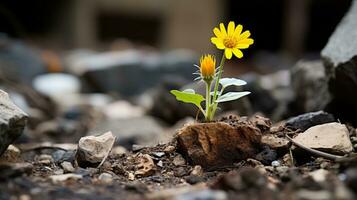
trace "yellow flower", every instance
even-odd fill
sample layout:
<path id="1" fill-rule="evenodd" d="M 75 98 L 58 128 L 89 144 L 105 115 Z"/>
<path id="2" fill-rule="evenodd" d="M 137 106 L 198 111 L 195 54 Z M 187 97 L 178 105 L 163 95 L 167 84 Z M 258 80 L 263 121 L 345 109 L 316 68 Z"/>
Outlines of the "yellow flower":
<path id="1" fill-rule="evenodd" d="M 209 55 L 203 55 L 200 59 L 200 71 L 201 75 L 204 80 L 212 80 L 215 74 L 216 59 L 212 55 L 208 54 Z"/>
<path id="2" fill-rule="evenodd" d="M 243 26 L 239 24 L 239 25 L 235 27 L 234 21 L 230 21 L 228 25 L 227 32 L 223 23 L 220 23 L 220 29 L 216 27 L 213 30 L 214 33 L 216 37 L 212 37 L 211 40 L 212 43 L 215 44 L 218 49 L 224 49 L 225 56 L 227 59 L 231 59 L 233 53 L 236 57 L 241 58 L 243 57 L 243 52 L 239 49 L 245 49 L 249 47 L 250 45 L 254 43 L 254 40 L 248 37 L 251 35 L 249 31 L 245 31 L 242 33 Z"/>

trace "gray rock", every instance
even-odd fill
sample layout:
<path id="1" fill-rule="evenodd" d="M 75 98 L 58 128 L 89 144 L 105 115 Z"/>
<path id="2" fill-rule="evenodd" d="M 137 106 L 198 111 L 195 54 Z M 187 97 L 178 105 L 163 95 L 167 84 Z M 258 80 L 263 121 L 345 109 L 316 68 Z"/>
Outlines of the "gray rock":
<path id="1" fill-rule="evenodd" d="M 68 70 L 81 76 L 88 84 L 92 90 L 103 92 L 116 92 L 124 96 L 131 96 L 140 94 L 148 89 L 153 87 L 162 81 L 163 77 L 170 74 L 192 80 L 195 68 L 193 66 L 195 60 L 194 56 L 191 52 L 181 51 L 170 52 L 162 55 L 153 53 L 150 54 L 134 50 L 128 50 L 124 51 L 109 52 L 94 54 L 90 54 L 86 56 L 81 56 L 68 60 Z"/>
<path id="2" fill-rule="evenodd" d="M 357 5 L 357 0 L 354 0 L 348 12 L 341 21 L 337 27 L 324 48 L 321 53 L 326 69 L 327 76 L 329 79 L 329 88 L 334 99 L 333 108 L 336 113 L 340 113 L 342 115 L 335 117 L 344 118 L 355 123 L 357 123 L 355 116 L 357 109 L 357 57 Z"/>
<path id="3" fill-rule="evenodd" d="M 72 163 L 65 161 L 62 163 L 61 164 L 62 169 L 63 167 L 64 172 L 69 173 L 67 172 L 72 173 L 76 170 L 75 169 L 72 164 Z"/>
<path id="4" fill-rule="evenodd" d="M 0 134 L 0 155 L 4 152 L 11 143 L 21 135 L 24 128 L 26 124 L 27 118 L 27 114 L 25 113 L 14 104 L 10 99 L 7 93 L 1 90 L 0 91 L 0 127 L 1 125 Z"/>
<path id="5" fill-rule="evenodd" d="M 291 70 L 291 82 L 295 95 L 295 99 L 294 104 L 299 113 L 323 110 L 330 101 L 331 99 L 328 89 L 328 79 L 326 76 L 325 69 L 322 62 L 319 60 L 312 61 L 308 61 L 300 60 Z"/>
<path id="6" fill-rule="evenodd" d="M 102 135 L 98 136 L 90 136 L 82 137 L 79 141 L 77 153 L 76 157 L 78 162 L 78 165 L 82 167 L 95 166 L 97 166 L 104 162 L 111 150 L 115 141 L 115 138 L 111 132 L 107 132 Z"/>
<path id="7" fill-rule="evenodd" d="M 335 119 L 333 115 L 323 111 L 316 111 L 318 112 L 313 112 L 307 113 L 294 117 L 291 118 L 286 121 L 286 126 L 293 129 L 297 130 L 298 129 L 302 131 L 304 131 L 313 126 L 326 123 L 333 122 L 335 121 Z"/>

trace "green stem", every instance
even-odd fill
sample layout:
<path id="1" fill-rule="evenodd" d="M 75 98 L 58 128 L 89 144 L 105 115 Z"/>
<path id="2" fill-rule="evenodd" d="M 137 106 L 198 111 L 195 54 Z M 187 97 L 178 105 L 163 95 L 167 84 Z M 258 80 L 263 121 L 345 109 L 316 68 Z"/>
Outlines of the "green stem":
<path id="1" fill-rule="evenodd" d="M 206 117 L 205 115 L 206 121 L 210 121 L 209 116 L 210 116 L 211 106 L 211 99 L 210 95 L 211 89 L 211 81 L 206 81 Z"/>
<path id="2" fill-rule="evenodd" d="M 214 116 L 217 106 L 215 102 L 217 99 L 217 93 L 219 85 L 219 81 L 221 78 L 223 70 L 223 68 L 225 61 L 225 55 L 223 50 L 223 53 L 219 67 L 219 71 L 218 76 L 216 79 L 215 85 L 214 89 L 213 100 L 212 100 L 214 108 L 212 108 L 212 112 L 210 112 L 210 115 L 208 117 L 209 120 L 212 120 Z M 210 109 L 211 111 L 211 108 Z"/>

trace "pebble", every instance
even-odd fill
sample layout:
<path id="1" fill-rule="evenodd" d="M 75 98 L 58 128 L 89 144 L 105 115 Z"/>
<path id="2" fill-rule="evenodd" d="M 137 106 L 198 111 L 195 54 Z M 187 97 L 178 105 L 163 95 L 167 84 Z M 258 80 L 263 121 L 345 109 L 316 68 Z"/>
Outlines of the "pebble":
<path id="1" fill-rule="evenodd" d="M 164 152 L 153 152 L 152 155 L 158 158 L 162 158 L 165 154 Z"/>
<path id="2" fill-rule="evenodd" d="M 113 176 L 111 174 L 107 173 L 103 172 L 105 173 L 100 174 L 98 178 L 102 183 L 104 183 L 109 184 L 113 182 Z"/>
<path id="3" fill-rule="evenodd" d="M 128 173 L 128 179 L 131 181 L 135 180 L 135 175 L 132 173 Z"/>
<path id="4" fill-rule="evenodd" d="M 178 155 L 174 158 L 173 163 L 175 166 L 182 166 L 186 164 L 186 162 L 184 158 L 180 155 Z"/>
<path id="5" fill-rule="evenodd" d="M 162 168 L 163 166 L 163 162 L 161 160 L 157 163 L 157 167 L 158 166 Z"/>
<path id="6" fill-rule="evenodd" d="M 52 164 L 50 163 L 54 161 L 51 155 L 43 154 L 41 154 L 38 158 L 38 162 L 42 164 L 43 164 L 47 165 Z"/>
<path id="7" fill-rule="evenodd" d="M 170 145 L 166 147 L 163 151 L 167 153 L 171 153 L 171 152 L 175 151 L 176 147 L 175 149 L 175 146 L 172 146 Z"/>
<path id="8" fill-rule="evenodd" d="M 279 161 L 276 160 L 274 161 L 270 164 L 274 167 L 279 167 L 281 165 Z"/>
<path id="9" fill-rule="evenodd" d="M 116 156 L 121 156 L 127 153 L 127 149 L 125 147 L 119 146 L 115 146 L 117 147 L 113 147 L 113 149 L 111 151 L 111 155 Z"/>
<path id="10" fill-rule="evenodd" d="M 61 163 L 61 165 L 63 169 L 66 173 L 71 173 L 75 171 L 75 169 L 71 163 L 66 161 L 65 161 Z"/>
<path id="11" fill-rule="evenodd" d="M 79 180 L 77 179 L 81 179 L 84 177 L 81 175 L 70 173 L 67 174 L 59 175 L 53 175 L 49 177 L 54 184 L 55 184 L 66 181 L 70 179 Z"/>
<path id="12" fill-rule="evenodd" d="M 202 176 L 203 174 L 203 170 L 201 166 L 199 165 L 197 165 L 193 167 L 193 169 L 190 174 L 194 176 Z"/>

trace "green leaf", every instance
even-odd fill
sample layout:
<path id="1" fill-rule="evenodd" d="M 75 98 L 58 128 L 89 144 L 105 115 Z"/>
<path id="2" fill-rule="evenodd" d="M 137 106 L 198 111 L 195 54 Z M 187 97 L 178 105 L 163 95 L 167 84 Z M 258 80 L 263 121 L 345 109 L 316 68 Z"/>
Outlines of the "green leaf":
<path id="1" fill-rule="evenodd" d="M 182 91 L 175 90 L 171 90 L 171 93 L 175 96 L 178 101 L 182 101 L 182 102 L 195 104 L 197 107 L 201 108 L 201 102 L 205 100 L 205 98 L 203 96 L 199 94 L 195 94 L 194 90 L 190 89 Z"/>
<path id="2" fill-rule="evenodd" d="M 242 86 L 247 84 L 244 80 L 233 78 L 221 78 L 219 82 L 224 88 L 232 85 L 238 86 Z"/>
<path id="3" fill-rule="evenodd" d="M 232 101 L 240 98 L 249 94 L 251 93 L 249 92 L 229 92 L 217 98 L 216 103 L 226 102 L 228 101 Z"/>

